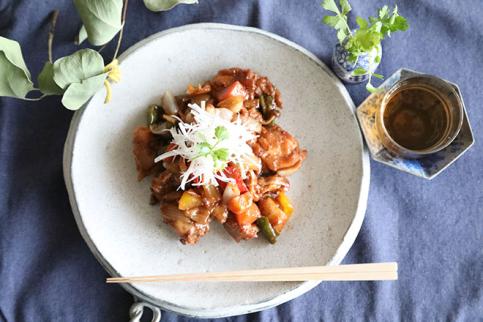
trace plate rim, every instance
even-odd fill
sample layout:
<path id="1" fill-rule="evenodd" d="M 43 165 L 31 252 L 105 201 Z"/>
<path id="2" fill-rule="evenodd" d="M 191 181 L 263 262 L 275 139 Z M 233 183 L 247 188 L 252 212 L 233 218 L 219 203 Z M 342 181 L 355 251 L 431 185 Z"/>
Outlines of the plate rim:
<path id="1" fill-rule="evenodd" d="M 357 208 L 353 218 L 342 240 L 335 253 L 326 265 L 335 265 L 340 264 L 352 246 L 361 228 L 366 212 L 370 180 L 370 164 L 368 151 L 364 143 L 355 112 L 355 106 L 345 86 L 322 61 L 309 51 L 294 42 L 275 34 L 258 28 L 220 23 L 195 23 L 172 28 L 153 34 L 131 46 L 118 57 L 120 62 L 148 43 L 164 36 L 189 30 L 199 29 L 203 30 L 211 29 L 239 31 L 258 34 L 272 39 L 300 52 L 319 66 L 332 80 L 347 104 L 359 133 L 358 138 L 361 148 L 362 172 Z M 271 308 L 291 300 L 307 292 L 319 284 L 319 281 L 307 281 L 284 293 L 267 300 L 254 304 L 245 304 L 223 308 L 197 309 L 178 305 L 174 303 L 157 299 L 146 294 L 130 284 L 120 284 L 124 289 L 136 298 L 149 303 L 162 309 L 186 316 L 200 318 L 218 318 L 251 313 Z M 82 118 L 84 111 L 89 105 L 90 99 L 81 109 L 75 112 L 70 124 L 64 147 L 63 160 L 63 172 L 70 203 L 75 220 L 82 237 L 97 260 L 110 276 L 120 276 L 97 248 L 84 225 L 77 203 L 71 174 L 72 170 L 72 161 L 78 126 Z"/>

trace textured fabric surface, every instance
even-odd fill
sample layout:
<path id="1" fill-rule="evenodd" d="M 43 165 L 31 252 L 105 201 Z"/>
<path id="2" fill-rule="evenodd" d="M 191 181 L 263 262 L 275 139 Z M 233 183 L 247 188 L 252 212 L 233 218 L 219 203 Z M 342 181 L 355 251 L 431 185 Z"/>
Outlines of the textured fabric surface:
<path id="1" fill-rule="evenodd" d="M 407 33 L 394 35 L 392 40 L 383 44 L 384 54 L 379 71 L 388 76 L 401 66 L 441 76 L 460 85 L 477 142 L 464 156 L 433 181 L 426 181 L 371 161 L 371 183 L 366 217 L 359 235 L 344 263 L 395 261 L 399 263 L 399 280 L 395 282 L 344 282 L 324 283 L 308 293 L 290 302 L 262 312 L 226 319 L 232 321 L 412 321 L 474 321 L 483 319 L 483 166 L 483 111 L 481 102 L 483 86 L 483 2 L 479 0 L 399 0 L 400 11 L 409 18 L 411 28 Z M 105 272 L 88 250 L 78 231 L 70 208 L 62 174 L 62 150 L 72 113 L 62 108 L 59 98 L 48 98 L 38 103 L 1 98 L 0 107 L 0 321 L 126 321 L 133 298 L 119 287 L 104 284 Z M 151 34 L 168 28 L 196 22 L 219 22 L 258 27 L 285 37 L 303 46 L 328 64 L 335 39 L 335 33 L 320 23 L 323 13 L 318 0 L 237 0 L 201 0 L 199 5 L 178 7 L 170 12 L 156 14 L 147 10 L 140 0 L 131 0 L 123 45 L 123 50 Z M 54 47 L 54 56 L 66 55 L 76 49 L 72 41 L 81 24 L 71 0 L 0 0 L 0 35 L 15 39 L 22 44 L 27 63 L 33 75 L 37 75 L 47 57 L 48 14 L 54 8 L 61 10 Z M 382 1 L 352 0 L 353 17 L 373 14 Z M 356 106 L 367 96 L 364 86 L 348 86 Z M 187 321 L 191 320 L 169 312 L 163 312 L 163 321 Z M 113 43 L 102 52 L 109 57 L 113 52 Z"/>

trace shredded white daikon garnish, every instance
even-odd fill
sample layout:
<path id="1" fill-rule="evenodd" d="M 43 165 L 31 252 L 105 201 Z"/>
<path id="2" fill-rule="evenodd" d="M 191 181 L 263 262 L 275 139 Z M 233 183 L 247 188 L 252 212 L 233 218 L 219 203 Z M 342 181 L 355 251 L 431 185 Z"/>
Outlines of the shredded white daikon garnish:
<path id="1" fill-rule="evenodd" d="M 225 182 L 234 181 L 224 174 L 223 170 L 229 162 L 240 168 L 243 180 L 251 165 L 255 164 L 259 166 L 260 161 L 254 154 L 247 142 L 255 138 L 255 134 L 243 125 L 239 117 L 232 121 L 227 120 L 216 114 L 211 114 L 204 110 L 205 101 L 200 106 L 196 104 L 189 104 L 195 123 L 186 123 L 179 119 L 177 126 L 169 130 L 173 138 L 172 142 L 176 147 L 172 150 L 164 153 L 156 158 L 155 163 L 168 158 L 178 156 L 187 160 L 188 168 L 181 176 L 180 189 L 184 190 L 187 184 L 191 182 L 193 186 L 210 185 L 218 186 L 218 180 Z"/>

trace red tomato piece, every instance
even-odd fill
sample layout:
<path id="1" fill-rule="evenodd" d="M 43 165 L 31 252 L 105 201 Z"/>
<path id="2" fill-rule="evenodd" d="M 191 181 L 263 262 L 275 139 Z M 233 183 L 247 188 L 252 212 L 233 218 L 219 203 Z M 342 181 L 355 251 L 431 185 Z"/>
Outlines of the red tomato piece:
<path id="1" fill-rule="evenodd" d="M 237 167 L 230 164 L 223 171 L 227 177 L 234 179 L 241 193 L 247 192 L 248 190 L 247 186 L 245 184 L 242 179 L 240 171 Z M 223 182 L 224 186 L 220 183 L 223 189 L 225 185 L 227 184 Z"/>

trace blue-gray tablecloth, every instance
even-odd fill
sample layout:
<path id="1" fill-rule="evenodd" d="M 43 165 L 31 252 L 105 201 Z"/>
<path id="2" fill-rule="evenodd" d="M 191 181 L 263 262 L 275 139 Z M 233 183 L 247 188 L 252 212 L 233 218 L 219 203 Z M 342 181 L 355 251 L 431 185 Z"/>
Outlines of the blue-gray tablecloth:
<path id="1" fill-rule="evenodd" d="M 390 321 L 482 321 L 483 315 L 483 135 L 483 2 L 479 0 L 399 0 L 400 12 L 408 17 L 411 27 L 407 33 L 394 35 L 391 41 L 384 43 L 384 54 L 379 71 L 387 76 L 402 66 L 444 77 L 460 85 L 477 142 L 464 156 L 433 181 L 426 181 L 371 161 L 371 182 L 367 213 L 361 232 L 344 263 L 395 261 L 399 263 L 399 280 L 395 282 L 342 282 L 324 283 L 308 293 L 290 302 L 266 311 L 229 319 L 233 321 L 360 321 L 367 320 Z M 62 176 L 62 150 L 72 113 L 62 107 L 59 99 L 54 97 L 38 102 L 27 102 L 11 99 L 0 99 L 0 320 L 13 321 L 126 321 L 132 297 L 121 288 L 103 283 L 106 274 L 91 254 L 78 231 L 72 214 Z M 168 28 L 196 22 L 218 22 L 259 27 L 287 38 L 307 48 L 328 64 L 336 33 L 321 24 L 322 10 L 318 0 L 201 0 L 199 5 L 178 7 L 169 12 L 156 14 L 147 10 L 140 0 L 131 0 L 129 6 L 123 49 L 154 33 Z M 57 57 L 71 53 L 75 48 L 72 41 L 81 24 L 70 0 L 0 0 L 0 35 L 17 40 L 22 44 L 27 63 L 34 75 L 38 74 L 47 56 L 48 14 L 53 9 L 60 9 L 54 48 Z M 351 0 L 354 15 L 369 16 L 386 1 Z M 356 106 L 368 95 L 363 86 L 348 86 Z M 162 321 L 186 321 L 190 320 L 166 311 Z M 113 55 L 112 43 L 102 54 Z"/>

